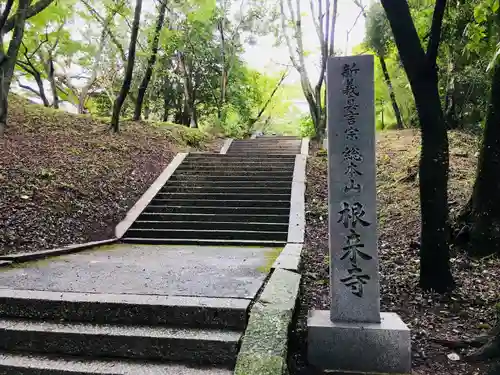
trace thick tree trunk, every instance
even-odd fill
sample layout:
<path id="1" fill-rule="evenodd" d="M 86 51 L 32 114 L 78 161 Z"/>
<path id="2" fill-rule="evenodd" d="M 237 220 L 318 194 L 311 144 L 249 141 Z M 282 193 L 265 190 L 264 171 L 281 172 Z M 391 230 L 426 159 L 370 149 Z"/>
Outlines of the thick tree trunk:
<path id="1" fill-rule="evenodd" d="M 121 110 L 127 96 L 130 90 L 135 60 L 137 39 L 138 35 L 142 4 L 142 0 L 136 0 L 136 3 L 130 43 L 126 71 L 122 87 L 114 103 L 111 124 L 111 126 L 114 132 L 119 132 L 119 122 Z"/>
<path id="2" fill-rule="evenodd" d="M 191 68 L 188 61 L 182 53 L 179 53 L 180 70 L 183 74 L 183 78 L 184 82 L 183 86 L 184 98 L 184 112 L 183 125 L 189 126 L 193 128 L 197 128 L 197 120 L 195 104 L 195 92 L 193 84 L 192 73 Z"/>
<path id="3" fill-rule="evenodd" d="M 454 287 L 454 282 L 449 265 L 448 226 L 448 207 L 447 186 L 449 166 L 448 138 L 437 85 L 437 76 L 436 57 L 440 39 L 441 28 L 446 0 L 437 0 L 434 13 L 427 53 L 424 52 L 413 22 L 407 2 L 396 0 L 381 0 L 389 20 L 400 56 L 409 79 L 415 100 L 421 127 L 422 147 L 419 170 L 420 184 L 420 201 L 422 221 L 421 230 L 420 271 L 420 284 L 423 289 L 442 293 Z"/>
<path id="4" fill-rule="evenodd" d="M 471 222 L 469 251 L 471 255 L 477 255 L 481 256 L 496 253 L 500 254 L 500 197 L 498 193 L 500 189 L 500 174 L 497 169 L 500 164 L 500 64 L 496 64 L 493 77 L 488 110 L 484 131 L 482 145 L 479 156 L 477 175 L 472 194 L 471 211 L 469 218 Z"/>
<path id="5" fill-rule="evenodd" d="M 163 26 L 166 12 L 167 0 L 162 0 L 160 3 L 159 13 L 153 38 L 152 43 L 151 49 L 151 54 L 148 60 L 145 74 L 141 83 L 139 87 L 133 119 L 136 121 L 140 120 L 144 100 L 146 92 L 152 76 L 154 67 L 156 62 L 158 51 L 158 47 L 160 35 L 161 30 Z"/>
<path id="6" fill-rule="evenodd" d="M 8 97 L 19 50 L 25 30 L 25 22 L 28 15 L 28 11 L 30 0 L 19 0 L 18 8 L 14 17 L 13 30 L 13 34 L 9 44 L 8 52 L 5 55 L 3 45 L 3 31 L 0 35 L 0 42 L 1 46 L 0 51 L 0 136 L 2 136 L 7 125 L 8 103 Z M 6 21 L 6 25 L 9 21 L 9 20 Z"/>
<path id="7" fill-rule="evenodd" d="M 385 58 L 383 56 L 379 56 L 379 60 L 381 65 L 384 76 L 385 81 L 387 85 L 392 105 L 395 115 L 397 123 L 397 128 L 399 129 L 403 129 L 403 123 L 401 113 L 398 105 L 396 99 L 392 84 L 387 67 L 385 62 Z"/>

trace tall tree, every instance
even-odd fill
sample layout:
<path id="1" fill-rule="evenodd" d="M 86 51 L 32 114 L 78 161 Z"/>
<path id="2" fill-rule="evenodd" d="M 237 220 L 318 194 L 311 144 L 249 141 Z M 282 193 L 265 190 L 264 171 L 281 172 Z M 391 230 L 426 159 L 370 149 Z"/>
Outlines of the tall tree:
<path id="1" fill-rule="evenodd" d="M 17 9 L 14 15 L 10 17 L 13 7 L 13 0 L 7 0 L 0 17 L 0 136 L 2 135 L 7 125 L 8 97 L 19 50 L 22 42 L 25 28 L 26 19 L 35 15 L 44 10 L 54 0 L 41 0 L 30 6 L 32 0 L 19 0 Z M 12 30 L 12 36 L 6 54 L 5 52 L 3 39 L 5 34 Z"/>
<path id="2" fill-rule="evenodd" d="M 127 96 L 130 90 L 136 55 L 136 48 L 139 29 L 142 6 L 142 0 L 136 0 L 136 4 L 134 14 L 134 18 L 132 26 L 132 30 L 125 74 L 122 86 L 113 106 L 113 110 L 111 122 L 111 126 L 114 132 L 119 132 L 119 122 L 121 110 Z"/>
<path id="3" fill-rule="evenodd" d="M 134 115 L 134 120 L 136 121 L 140 119 L 144 100 L 146 92 L 152 76 L 157 57 L 160 34 L 164 23 L 166 10 L 167 6 L 167 0 L 160 0 L 160 3 L 156 25 L 151 42 L 151 53 L 147 62 L 146 71 L 139 87 L 135 108 Z"/>
<path id="4" fill-rule="evenodd" d="M 296 0 L 295 7 L 291 0 L 287 0 L 288 9 L 285 8 L 285 0 L 280 0 L 281 22 L 282 33 L 287 44 L 292 64 L 300 75 L 300 80 L 303 92 L 307 102 L 314 125 L 317 139 L 323 138 L 326 127 L 325 97 L 322 95 L 325 78 L 327 59 L 334 54 L 334 39 L 338 4 L 338 0 L 333 0 L 333 4 L 328 0 L 310 0 L 310 6 L 313 20 L 320 43 L 321 58 L 320 65 L 320 72 L 318 80 L 314 88 L 313 87 L 306 68 L 305 57 L 307 52 L 304 47 L 303 38 L 301 0 Z M 288 30 L 291 26 L 293 39 L 295 40 L 295 47 Z M 289 23 L 287 19 L 287 13 L 290 18 Z"/>
<path id="5" fill-rule="evenodd" d="M 403 129 L 403 122 L 400 109 L 398 105 L 385 59 L 387 54 L 388 46 L 390 42 L 389 27 L 383 8 L 378 3 L 374 3 L 370 8 L 368 13 L 362 9 L 364 17 L 366 18 L 366 36 L 365 41 L 368 46 L 376 53 L 380 63 L 386 84 L 388 89 L 391 102 L 397 122 L 397 129 Z M 355 1 L 358 6 L 362 6 L 359 1 L 355 0 Z"/>
<path id="6" fill-rule="evenodd" d="M 469 235 L 468 249 L 470 254 L 476 256 L 483 256 L 496 253 L 500 255 L 500 197 L 497 192 L 500 187 L 500 175 L 497 170 L 500 162 L 500 42 L 496 47 L 496 51 L 490 64 L 493 72 L 490 95 L 477 169 L 475 182 L 470 200 L 461 216 L 460 220 L 467 230 Z M 475 8 L 476 20 L 485 23 L 490 23 L 491 34 L 497 41 L 500 34 L 500 13 L 498 2 L 494 3 L 490 1 L 482 1 Z M 488 14 L 483 18 L 480 14 Z"/>
<path id="7" fill-rule="evenodd" d="M 446 6 L 446 0 L 436 0 L 428 42 L 427 51 L 424 51 L 413 21 L 407 1 L 398 0 L 382 0 L 382 4 L 386 12 L 400 56 L 409 80 L 415 100 L 420 122 L 422 143 L 419 171 L 421 217 L 420 284 L 423 289 L 444 292 L 455 286 L 449 264 L 448 225 L 448 200 L 447 189 L 449 166 L 449 149 L 447 131 L 442 110 L 438 87 L 438 71 L 436 63 L 440 41 L 442 24 Z"/>

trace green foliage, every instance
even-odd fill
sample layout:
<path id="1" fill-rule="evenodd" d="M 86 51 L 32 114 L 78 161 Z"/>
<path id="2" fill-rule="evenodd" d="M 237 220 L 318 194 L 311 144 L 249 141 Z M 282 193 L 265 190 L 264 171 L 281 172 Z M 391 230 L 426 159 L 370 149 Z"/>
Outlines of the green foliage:
<path id="1" fill-rule="evenodd" d="M 309 137 L 311 138 L 315 136 L 315 129 L 313 121 L 310 115 L 311 114 L 304 114 L 300 119 L 299 125 L 300 127 L 300 136 L 303 137 Z"/>

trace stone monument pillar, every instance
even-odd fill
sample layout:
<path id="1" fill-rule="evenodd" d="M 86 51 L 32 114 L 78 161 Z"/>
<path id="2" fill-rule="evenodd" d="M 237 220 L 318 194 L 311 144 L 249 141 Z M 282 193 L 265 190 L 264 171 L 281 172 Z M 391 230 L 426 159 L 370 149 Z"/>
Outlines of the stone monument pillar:
<path id="1" fill-rule="evenodd" d="M 308 319 L 308 357 L 311 364 L 324 369 L 342 371 L 380 373 L 409 373 L 411 368 L 410 331 L 397 314 L 380 312 L 380 299 L 378 265 L 376 206 L 374 75 L 374 62 L 372 55 L 335 57 L 329 59 L 327 67 L 328 163 L 330 274 L 331 311 L 310 311 Z"/>

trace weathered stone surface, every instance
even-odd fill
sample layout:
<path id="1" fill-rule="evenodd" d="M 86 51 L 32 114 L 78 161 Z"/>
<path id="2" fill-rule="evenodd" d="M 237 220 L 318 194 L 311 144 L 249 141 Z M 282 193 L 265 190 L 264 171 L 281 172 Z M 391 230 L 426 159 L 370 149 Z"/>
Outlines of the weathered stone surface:
<path id="1" fill-rule="evenodd" d="M 194 367 L 182 364 L 158 364 L 145 362 L 139 363 L 132 363 L 127 361 L 113 360 L 95 360 L 84 358 L 73 359 L 49 357 L 41 355 L 15 354 L 0 354 L 0 375 L 11 375 L 15 374 L 32 375 L 48 374 L 59 375 L 85 375 L 89 374 L 100 375 L 232 375 L 233 371 L 223 368 L 205 367 Z"/>
<path id="2" fill-rule="evenodd" d="M 296 273 L 281 269 L 276 269 L 273 273 L 269 281 L 260 297 L 259 302 L 267 305 L 271 308 L 283 311 L 293 310 L 294 308 L 300 285 L 300 275 Z"/>
<path id="3" fill-rule="evenodd" d="M 75 253 L 95 247 L 113 243 L 117 241 L 117 239 L 107 239 L 109 240 L 96 241 L 80 244 L 75 244 L 59 248 L 38 251 L 34 252 L 24 253 L 19 253 L 1 256 L 0 255 L 0 260 L 11 261 L 15 263 L 19 263 L 43 259 L 45 258 L 63 255 Z"/>
<path id="4" fill-rule="evenodd" d="M 288 243 L 278 257 L 273 265 L 272 269 L 284 269 L 293 271 L 297 271 L 300 263 L 301 255 L 303 244 L 294 244 Z"/>
<path id="5" fill-rule="evenodd" d="M 53 292 L 31 290 L 7 289 L 0 288 L 0 316 L 10 318 L 39 319 L 55 321 L 90 322 L 98 324 L 129 324 L 184 326 L 197 327 L 212 327 L 230 329 L 244 330 L 247 322 L 247 310 L 252 300 L 247 299 L 144 295 L 95 293 Z"/>
<path id="6" fill-rule="evenodd" d="M 329 311 L 313 311 L 308 318 L 308 355 L 309 363 L 319 368 L 358 372 L 405 373 L 409 373 L 411 369 L 411 343 L 410 330 L 395 313 L 381 313 L 381 320 L 380 324 L 372 323 L 334 323 L 330 321 Z"/>
<path id="7" fill-rule="evenodd" d="M 290 214 L 287 243 L 304 243 L 305 223 L 305 192 L 306 170 L 307 155 L 297 155 L 295 159 L 295 166 L 293 174 L 292 187 L 292 191 L 290 201 Z"/>
<path id="8" fill-rule="evenodd" d="M 220 154 L 226 154 L 233 141 L 233 139 L 229 138 L 230 139 L 226 139 L 220 151 Z"/>
<path id="9" fill-rule="evenodd" d="M 254 354 L 240 356 L 235 370 L 234 375 L 282 375 L 286 374 L 286 362 L 282 356 L 263 355 L 258 353 L 252 353 Z"/>
<path id="10" fill-rule="evenodd" d="M 373 55 L 337 57 L 328 59 L 328 135 L 329 207 L 330 274 L 331 296 L 331 319 L 335 321 L 356 322 L 378 322 L 380 318 L 380 302 L 377 243 L 376 202 L 374 92 Z"/>
<path id="11" fill-rule="evenodd" d="M 291 322 L 300 283 L 300 275 L 286 270 L 276 269 L 270 279 L 258 301 L 253 307 L 251 311 L 248 325 L 244 335 L 242 345 L 238 357 L 235 370 L 235 375 L 282 375 L 286 371 L 288 331 Z"/>
<path id="12" fill-rule="evenodd" d="M 0 349 L 16 351 L 30 351 L 38 353 L 52 353 L 110 358 L 114 357 L 159 360 L 186 361 L 197 363 L 234 364 L 241 333 L 230 331 L 161 327 L 105 325 L 98 325 L 78 323 L 69 324 L 46 322 L 7 320 L 0 320 L 0 330 L 1 334 Z"/>
<path id="13" fill-rule="evenodd" d="M 309 152 L 309 145 L 310 139 L 308 138 L 304 138 L 302 139 L 301 148 L 301 154 L 307 156 Z"/>
<path id="14" fill-rule="evenodd" d="M 267 274 L 264 270 L 269 266 L 267 256 L 272 249 L 253 247 L 211 247 L 116 244 L 102 247 L 95 250 L 54 258 L 49 261 L 29 262 L 25 267 L 7 268 L 0 272 L 0 288 L 87 293 L 167 295 L 253 299 L 260 288 Z"/>

